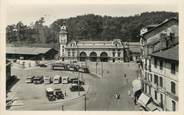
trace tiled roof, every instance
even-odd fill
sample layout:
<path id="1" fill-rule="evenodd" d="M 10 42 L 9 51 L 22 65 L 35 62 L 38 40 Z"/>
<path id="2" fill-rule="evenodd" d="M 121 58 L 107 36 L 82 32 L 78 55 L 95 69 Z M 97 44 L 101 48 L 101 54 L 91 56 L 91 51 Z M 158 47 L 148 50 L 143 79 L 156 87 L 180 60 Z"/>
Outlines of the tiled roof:
<path id="1" fill-rule="evenodd" d="M 78 45 L 78 47 L 72 47 L 68 46 L 65 48 L 87 48 L 85 49 L 92 48 L 123 48 L 123 46 L 121 47 L 117 47 L 113 45 Z"/>
<path id="2" fill-rule="evenodd" d="M 171 60 L 179 61 L 179 57 L 178 52 L 179 52 L 178 49 L 178 45 L 175 46 L 166 50 L 154 53 L 150 54 L 153 56 L 162 58 L 166 59 Z"/>
<path id="3" fill-rule="evenodd" d="M 112 44 L 113 41 L 78 41 L 78 44 Z"/>
<path id="4" fill-rule="evenodd" d="M 144 32 L 143 36 L 153 31 L 162 26 L 171 21 L 175 21 L 178 22 L 178 19 L 174 18 L 171 18 L 171 19 L 164 21 L 160 24 L 152 29 L 151 29 L 145 33 Z"/>
<path id="5" fill-rule="evenodd" d="M 33 47 L 7 47 L 6 49 L 6 53 L 9 54 L 23 54 L 34 55 L 43 54 L 47 52 L 53 48 L 47 48 Z"/>

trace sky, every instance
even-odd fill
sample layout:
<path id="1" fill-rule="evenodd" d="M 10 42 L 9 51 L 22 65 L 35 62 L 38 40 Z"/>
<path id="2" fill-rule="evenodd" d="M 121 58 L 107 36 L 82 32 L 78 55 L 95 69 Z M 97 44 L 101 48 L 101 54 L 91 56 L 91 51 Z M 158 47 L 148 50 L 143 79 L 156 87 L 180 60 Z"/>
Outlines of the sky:
<path id="1" fill-rule="evenodd" d="M 37 20 L 41 17 L 45 17 L 45 25 L 49 25 L 54 21 L 61 18 L 66 18 L 78 16 L 78 15 L 91 14 L 91 13 L 103 16 L 105 15 L 110 16 L 132 16 L 136 14 L 139 14 L 143 12 L 158 11 L 170 11 L 175 12 L 178 10 L 176 5 L 170 4 L 153 4 L 155 5 L 147 4 L 146 5 L 140 4 L 92 4 L 42 4 L 38 3 L 40 4 L 33 3 L 35 4 L 8 4 L 7 7 L 7 16 L 6 18 L 8 26 L 10 24 L 15 24 L 20 21 L 21 21 L 25 24 L 29 25 Z"/>

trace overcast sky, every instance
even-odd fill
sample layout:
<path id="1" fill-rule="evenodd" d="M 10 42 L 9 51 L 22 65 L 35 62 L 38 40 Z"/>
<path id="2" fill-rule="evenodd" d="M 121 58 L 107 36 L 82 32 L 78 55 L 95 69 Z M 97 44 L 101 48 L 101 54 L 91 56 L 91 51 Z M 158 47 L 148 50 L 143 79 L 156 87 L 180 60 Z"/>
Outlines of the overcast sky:
<path id="1" fill-rule="evenodd" d="M 106 5 L 100 4 L 97 5 L 93 4 L 85 4 L 81 5 L 77 4 L 74 5 L 70 4 L 61 5 L 52 4 L 48 5 L 44 4 L 34 4 L 30 5 L 26 4 L 12 4 L 7 6 L 7 24 L 15 24 L 19 21 L 21 21 L 25 24 L 29 24 L 28 25 L 32 22 L 36 22 L 34 21 L 37 20 L 41 17 L 44 16 L 46 20 L 45 24 L 48 25 L 50 24 L 57 19 L 61 18 L 65 18 L 74 17 L 78 15 L 80 15 L 92 13 L 104 16 L 104 15 L 113 16 L 130 16 L 144 12 L 151 11 L 171 11 L 175 12 L 177 11 L 177 7 L 178 6 L 169 4 L 155 5 L 126 5 L 110 4 Z"/>

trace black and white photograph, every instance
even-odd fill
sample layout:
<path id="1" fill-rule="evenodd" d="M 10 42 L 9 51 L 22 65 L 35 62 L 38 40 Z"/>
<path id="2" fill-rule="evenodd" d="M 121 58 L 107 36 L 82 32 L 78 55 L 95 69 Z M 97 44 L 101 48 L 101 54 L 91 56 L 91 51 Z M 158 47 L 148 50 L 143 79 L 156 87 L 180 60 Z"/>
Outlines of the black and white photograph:
<path id="1" fill-rule="evenodd" d="M 177 4 L 82 4 L 58 4 L 53 2 L 53 4 L 19 3 L 15 4 L 9 3 L 7 8 L 5 32 L 6 36 L 5 43 L 6 41 L 5 54 L 6 58 L 5 67 L 6 76 L 3 82 L 5 82 L 5 107 L 6 111 L 123 111 L 141 111 L 158 112 L 168 111 L 175 112 L 179 110 L 179 24 L 179 13 Z"/>

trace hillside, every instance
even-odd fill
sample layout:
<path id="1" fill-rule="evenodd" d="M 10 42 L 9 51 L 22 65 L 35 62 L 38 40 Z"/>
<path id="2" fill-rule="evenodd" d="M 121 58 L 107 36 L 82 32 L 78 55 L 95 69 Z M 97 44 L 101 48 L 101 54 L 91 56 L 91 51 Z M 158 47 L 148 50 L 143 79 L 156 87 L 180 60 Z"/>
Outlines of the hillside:
<path id="1" fill-rule="evenodd" d="M 30 44 L 39 43 L 54 43 L 58 42 L 58 38 L 59 26 L 64 24 L 63 23 L 67 26 L 68 32 L 68 36 L 69 40 L 105 40 L 120 39 L 123 41 L 139 41 L 138 35 L 141 28 L 147 25 L 160 23 L 166 19 L 168 19 L 174 17 L 178 17 L 178 13 L 170 12 L 145 12 L 138 15 L 131 16 L 127 17 L 119 17 L 103 16 L 91 14 L 68 18 L 69 19 L 59 19 L 53 22 L 50 26 L 51 27 L 43 26 L 44 21 L 44 17 L 39 20 L 31 27 L 29 25 L 25 25 L 21 22 L 18 23 L 14 25 L 9 25 L 7 28 L 7 43 L 32 43 Z M 15 29 L 16 27 L 16 32 L 12 29 Z"/>

